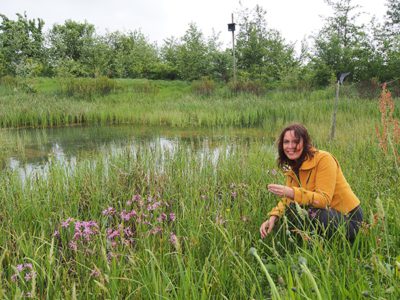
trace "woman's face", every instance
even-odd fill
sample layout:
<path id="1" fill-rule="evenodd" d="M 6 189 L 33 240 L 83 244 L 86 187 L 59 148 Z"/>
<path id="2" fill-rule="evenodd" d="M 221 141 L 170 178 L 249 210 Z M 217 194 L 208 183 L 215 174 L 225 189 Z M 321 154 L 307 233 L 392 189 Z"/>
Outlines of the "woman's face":
<path id="1" fill-rule="evenodd" d="M 303 151 L 303 139 L 301 138 L 297 138 L 295 135 L 294 130 L 290 130 L 285 132 L 283 139 L 283 150 L 285 154 L 289 160 L 297 160 L 301 155 Z"/>

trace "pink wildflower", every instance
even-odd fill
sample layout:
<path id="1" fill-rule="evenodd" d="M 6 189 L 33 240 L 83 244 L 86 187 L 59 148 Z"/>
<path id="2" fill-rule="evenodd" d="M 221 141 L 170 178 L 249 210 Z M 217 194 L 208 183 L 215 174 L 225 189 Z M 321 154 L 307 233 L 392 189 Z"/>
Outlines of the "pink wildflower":
<path id="1" fill-rule="evenodd" d="M 151 231 L 150 229 L 150 234 L 155 235 L 162 232 L 162 228 L 160 227 L 154 227 Z"/>
<path id="2" fill-rule="evenodd" d="M 22 264 L 18 264 L 16 268 L 18 272 L 22 272 L 24 269 L 24 265 Z"/>
<path id="3" fill-rule="evenodd" d="M 137 194 L 133 196 L 132 201 L 138 202 L 138 201 L 142 199 L 141 196 L 142 195 Z"/>
<path id="4" fill-rule="evenodd" d="M 147 206 L 147 210 L 149 211 L 153 211 L 157 209 L 157 208 L 161 206 L 161 202 L 158 201 L 152 204 L 150 204 Z"/>
<path id="5" fill-rule="evenodd" d="M 13 274 L 11 277 L 11 281 L 13 282 L 17 282 L 18 280 L 18 274 Z"/>
<path id="6" fill-rule="evenodd" d="M 121 219 L 125 221 L 129 221 L 131 217 L 131 214 L 126 212 L 126 210 L 123 210 L 120 214 Z"/>
<path id="7" fill-rule="evenodd" d="M 173 221 L 171 222 L 175 221 L 176 217 L 174 213 L 170 213 L 169 215 L 170 221 Z"/>
<path id="8" fill-rule="evenodd" d="M 112 240 L 119 236 L 120 236 L 120 234 L 119 230 L 115 230 L 109 229 L 107 231 L 107 239 Z"/>
<path id="9" fill-rule="evenodd" d="M 57 230 L 55 230 L 53 234 L 53 237 L 60 237 L 60 232 Z"/>
<path id="10" fill-rule="evenodd" d="M 28 282 L 29 281 L 34 277 L 35 277 L 36 273 L 33 271 L 26 273 L 24 278 L 26 279 L 24 280 Z"/>
<path id="11" fill-rule="evenodd" d="M 68 219 L 61 223 L 61 227 L 63 228 L 67 228 L 69 225 L 73 220 L 73 218 L 71 218 L 69 217 Z"/>
<path id="12" fill-rule="evenodd" d="M 100 274 L 99 270 L 95 269 L 94 268 L 91 272 L 90 276 L 95 277 L 99 277 L 100 275 Z"/>
<path id="13" fill-rule="evenodd" d="M 70 249 L 74 251 L 77 251 L 77 245 L 76 241 L 70 241 L 69 244 Z"/>
<path id="14" fill-rule="evenodd" d="M 116 210 L 112 207 L 108 207 L 107 209 L 103 210 L 102 214 L 105 216 L 111 216 L 115 214 L 116 212 Z"/>
<path id="15" fill-rule="evenodd" d="M 134 236 L 133 235 L 133 233 L 130 227 L 128 227 L 124 229 L 124 235 L 128 237 Z"/>
<path id="16" fill-rule="evenodd" d="M 177 243 L 177 235 L 176 237 L 175 233 L 171 232 L 170 237 L 170 242 L 175 246 Z"/>

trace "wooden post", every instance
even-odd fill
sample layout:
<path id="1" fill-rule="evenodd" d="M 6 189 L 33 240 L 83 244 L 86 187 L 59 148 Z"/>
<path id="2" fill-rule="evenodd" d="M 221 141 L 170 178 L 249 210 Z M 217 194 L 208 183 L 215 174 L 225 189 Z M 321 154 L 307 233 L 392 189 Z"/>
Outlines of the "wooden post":
<path id="1" fill-rule="evenodd" d="M 332 122 L 330 137 L 331 142 L 333 140 L 335 135 L 336 121 L 336 116 L 338 107 L 339 95 L 340 80 L 337 81 L 336 89 L 336 93 L 334 109 L 333 113 Z"/>

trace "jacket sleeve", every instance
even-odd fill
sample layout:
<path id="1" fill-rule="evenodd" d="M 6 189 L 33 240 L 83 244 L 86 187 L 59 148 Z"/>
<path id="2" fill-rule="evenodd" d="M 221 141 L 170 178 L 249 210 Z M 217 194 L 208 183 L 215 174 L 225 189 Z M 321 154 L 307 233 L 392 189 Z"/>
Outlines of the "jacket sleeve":
<path id="1" fill-rule="evenodd" d="M 338 165 L 335 159 L 331 155 L 327 155 L 322 157 L 318 163 L 315 170 L 315 189 L 311 191 L 306 189 L 302 187 L 292 187 L 294 191 L 294 200 L 301 205 L 311 205 L 317 208 L 327 208 L 330 204 L 334 194 L 336 184 L 336 180 L 338 168 Z"/>
<path id="2" fill-rule="evenodd" d="M 294 201 L 288 198 L 282 198 L 278 203 L 268 214 L 270 216 L 274 216 L 281 217 L 284 215 L 286 207 L 291 203 L 289 202 L 293 202 Z M 288 176 L 287 178 L 286 176 L 286 186 L 292 187 L 292 183 Z"/>
<path id="3" fill-rule="evenodd" d="M 291 200 L 286 198 L 282 198 L 278 203 L 277 206 L 272 209 L 268 214 L 269 216 L 273 216 L 282 217 L 285 211 L 286 207 Z"/>

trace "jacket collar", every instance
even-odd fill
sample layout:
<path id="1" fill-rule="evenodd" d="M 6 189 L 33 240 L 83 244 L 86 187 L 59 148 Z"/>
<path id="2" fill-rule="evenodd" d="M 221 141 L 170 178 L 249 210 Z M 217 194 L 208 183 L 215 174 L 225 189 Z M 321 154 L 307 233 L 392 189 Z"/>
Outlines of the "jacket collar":
<path id="1" fill-rule="evenodd" d="M 313 153 L 314 153 L 313 157 L 307 157 L 307 159 L 303 161 L 302 165 L 301 165 L 299 170 L 309 170 L 315 168 L 317 162 L 316 157 L 318 150 L 314 148 L 312 148 Z M 290 169 L 286 172 L 284 172 L 288 175 L 292 175 L 292 177 L 296 177 L 293 170 Z"/>
<path id="2" fill-rule="evenodd" d="M 307 157 L 307 158 L 302 164 L 300 167 L 300 170 L 308 170 L 314 168 L 316 166 L 316 162 L 315 155 L 314 156 L 310 158 L 311 157 Z"/>

